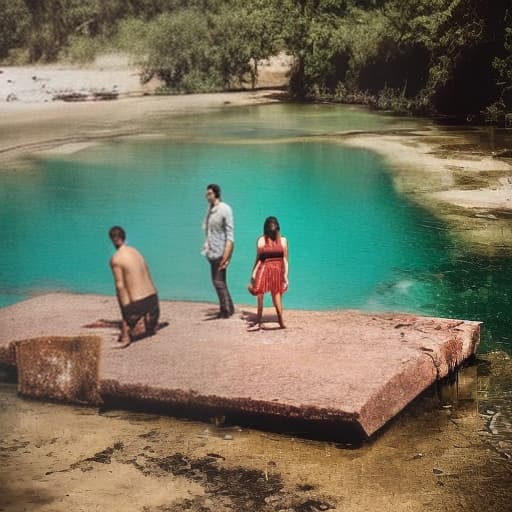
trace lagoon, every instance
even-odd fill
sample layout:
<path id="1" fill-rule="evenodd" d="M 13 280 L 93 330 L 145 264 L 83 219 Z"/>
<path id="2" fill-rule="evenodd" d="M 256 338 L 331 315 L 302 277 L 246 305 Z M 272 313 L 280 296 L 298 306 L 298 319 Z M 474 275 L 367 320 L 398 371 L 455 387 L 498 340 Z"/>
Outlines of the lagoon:
<path id="1" fill-rule="evenodd" d="M 285 307 L 303 309 L 355 308 L 372 311 L 392 310 L 485 321 L 482 350 L 512 350 L 512 336 L 507 333 L 511 321 L 512 257 L 484 257 L 451 236 L 448 226 L 395 190 L 392 171 L 381 157 L 370 151 L 344 147 L 336 134 L 349 130 L 382 131 L 407 126 L 408 121 L 340 106 L 286 104 L 231 108 L 209 113 L 151 120 L 151 137 L 120 138 L 98 144 L 76 153 L 33 158 L 30 166 L 4 168 L 0 173 L 0 228 L 2 247 L 0 262 L 0 306 L 17 302 L 31 295 L 55 290 L 112 294 L 114 290 L 108 264 L 112 249 L 107 233 L 110 226 L 120 223 L 128 232 L 128 242 L 143 251 L 162 299 L 214 301 L 216 297 L 209 281 L 209 268 L 200 253 L 203 238 L 201 226 L 206 209 L 204 190 L 207 183 L 218 182 L 235 213 L 236 247 L 228 278 L 235 302 L 245 304 L 254 301 L 245 289 L 254 259 L 255 242 L 266 216 L 277 215 L 290 245 L 290 289 L 285 298 Z"/>

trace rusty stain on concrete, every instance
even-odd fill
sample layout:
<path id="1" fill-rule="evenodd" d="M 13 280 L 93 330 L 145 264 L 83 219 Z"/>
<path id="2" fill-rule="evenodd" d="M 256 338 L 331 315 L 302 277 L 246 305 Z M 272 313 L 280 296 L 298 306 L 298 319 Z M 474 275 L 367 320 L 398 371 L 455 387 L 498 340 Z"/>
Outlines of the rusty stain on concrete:
<path id="1" fill-rule="evenodd" d="M 99 336 L 56 337 L 41 337 L 15 343 L 16 363 L 18 371 L 18 392 L 23 395 L 38 398 L 46 398 L 77 403 L 96 404 L 100 402 L 98 391 L 98 368 L 101 340 Z"/>

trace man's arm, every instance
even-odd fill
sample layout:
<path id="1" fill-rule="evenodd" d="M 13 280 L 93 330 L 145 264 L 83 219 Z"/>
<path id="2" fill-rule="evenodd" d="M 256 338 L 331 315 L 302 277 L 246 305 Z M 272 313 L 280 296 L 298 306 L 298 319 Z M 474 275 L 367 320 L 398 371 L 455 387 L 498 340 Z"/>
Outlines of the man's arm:
<path id="1" fill-rule="evenodd" d="M 234 223 L 232 211 L 229 206 L 226 211 L 224 226 L 225 231 L 226 235 L 226 243 L 221 261 L 219 267 L 221 270 L 226 268 L 230 261 L 233 252 L 234 246 Z"/>
<path id="2" fill-rule="evenodd" d="M 117 264 L 112 261 L 110 263 L 114 279 L 117 297 L 120 305 L 125 306 L 130 303 L 130 299 L 128 293 L 128 291 L 125 286 L 124 279 L 123 271 L 121 267 Z"/>
<path id="3" fill-rule="evenodd" d="M 234 245 L 233 241 L 227 240 L 223 255 L 221 261 L 219 265 L 219 267 L 221 270 L 226 268 L 228 265 L 230 261 L 232 253 L 233 253 Z"/>

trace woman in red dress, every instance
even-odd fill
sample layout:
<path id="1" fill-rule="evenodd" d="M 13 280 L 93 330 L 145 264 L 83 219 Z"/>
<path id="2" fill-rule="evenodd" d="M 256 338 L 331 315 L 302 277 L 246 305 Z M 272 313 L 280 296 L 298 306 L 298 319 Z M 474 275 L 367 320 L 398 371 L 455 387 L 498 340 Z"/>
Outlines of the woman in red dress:
<path id="1" fill-rule="evenodd" d="M 257 249 L 256 260 L 254 264 L 251 281 L 248 287 L 250 294 L 257 296 L 257 318 L 254 325 L 261 329 L 263 309 L 263 298 L 265 293 L 270 292 L 272 296 L 272 300 L 277 313 L 278 321 L 281 328 L 286 328 L 283 319 L 282 295 L 288 288 L 288 246 L 286 238 L 281 236 L 279 223 L 276 217 L 268 217 L 265 221 L 263 230 L 265 234 L 257 239 Z"/>

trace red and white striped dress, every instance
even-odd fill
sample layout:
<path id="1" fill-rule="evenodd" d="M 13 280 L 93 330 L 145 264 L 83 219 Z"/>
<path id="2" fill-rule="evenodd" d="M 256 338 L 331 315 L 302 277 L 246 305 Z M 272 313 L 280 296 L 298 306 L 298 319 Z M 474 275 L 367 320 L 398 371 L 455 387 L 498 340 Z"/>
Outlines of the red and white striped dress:
<path id="1" fill-rule="evenodd" d="M 281 241 L 281 237 L 279 235 L 275 241 L 268 237 L 265 237 L 265 242 L 264 246 L 258 249 L 258 253 L 259 265 L 255 277 L 253 286 L 249 287 L 250 293 L 255 296 L 269 292 L 273 294 L 286 292 L 284 274 L 285 270 L 284 261 L 284 248 Z"/>

